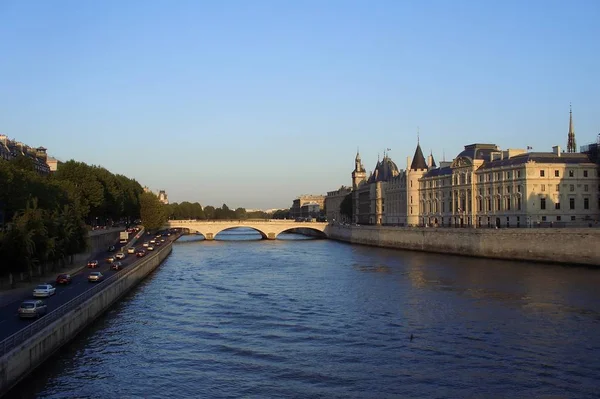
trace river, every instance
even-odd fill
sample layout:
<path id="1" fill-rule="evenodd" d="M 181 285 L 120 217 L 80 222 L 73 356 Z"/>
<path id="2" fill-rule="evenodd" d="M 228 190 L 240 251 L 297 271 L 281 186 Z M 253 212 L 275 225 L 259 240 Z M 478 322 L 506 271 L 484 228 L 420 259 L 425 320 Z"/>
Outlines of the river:
<path id="1" fill-rule="evenodd" d="M 220 234 L 217 241 L 200 241 L 197 236 L 185 236 L 175 244 L 171 255 L 154 273 L 10 393 L 21 397 L 68 398 L 331 398 L 598 397 L 600 369 L 600 270 L 528 263 L 486 260 L 357 246 L 287 234 L 274 241 L 259 241 L 260 235 L 250 230 L 234 230 Z"/>

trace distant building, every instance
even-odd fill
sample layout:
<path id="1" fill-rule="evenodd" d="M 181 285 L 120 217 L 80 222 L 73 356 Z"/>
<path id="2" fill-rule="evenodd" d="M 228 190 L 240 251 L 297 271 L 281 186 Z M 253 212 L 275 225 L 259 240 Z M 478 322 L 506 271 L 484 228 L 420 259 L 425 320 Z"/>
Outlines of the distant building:
<path id="1" fill-rule="evenodd" d="M 158 199 L 164 204 L 169 204 L 168 197 L 165 190 L 160 190 L 158 194 Z"/>
<path id="2" fill-rule="evenodd" d="M 358 153 L 355 159 L 355 167 L 352 173 L 354 222 L 360 224 L 412 226 L 469 227 L 581 226 L 600 221 L 600 166 L 598 153 L 600 142 L 583 146 L 580 153 L 574 152 L 575 140 L 572 111 L 570 111 L 567 139 L 568 151 L 564 153 L 559 146 L 554 146 L 550 152 L 533 152 L 531 148 L 523 149 L 500 149 L 497 145 L 476 143 L 464 146 L 464 150 L 451 162 L 442 162 L 437 166 L 432 155 L 425 157 L 418 142 L 413 158 L 407 158 L 406 170 L 400 170 L 385 152 L 368 178 Z"/>
<path id="3" fill-rule="evenodd" d="M 49 166 L 47 163 L 47 148 L 41 147 L 33 148 L 15 140 L 10 140 L 5 134 L 0 134 L 0 158 L 10 161 L 20 156 L 28 157 L 32 160 L 36 171 L 42 175 L 48 175 L 51 171 Z"/>
<path id="4" fill-rule="evenodd" d="M 314 214 L 315 210 L 315 205 L 318 205 L 319 209 L 315 217 L 324 209 L 325 196 L 321 195 L 302 195 L 293 201 L 293 205 L 290 209 L 290 216 L 294 219 L 302 217 L 307 217 L 302 215 L 302 206 L 311 204 L 311 207 L 306 207 L 304 212 Z"/>

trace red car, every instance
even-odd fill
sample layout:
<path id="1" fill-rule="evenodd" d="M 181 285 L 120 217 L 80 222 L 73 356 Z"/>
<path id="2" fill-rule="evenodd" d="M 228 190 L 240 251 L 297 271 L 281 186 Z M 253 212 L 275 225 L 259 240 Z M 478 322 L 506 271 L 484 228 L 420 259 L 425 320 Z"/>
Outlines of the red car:
<path id="1" fill-rule="evenodd" d="M 147 253 L 143 250 L 139 250 L 136 254 L 137 257 L 144 257 L 146 254 Z"/>
<path id="2" fill-rule="evenodd" d="M 69 284 L 72 282 L 72 278 L 71 275 L 67 274 L 60 274 L 56 279 L 56 284 Z"/>
<path id="3" fill-rule="evenodd" d="M 89 260 L 87 264 L 88 268 L 94 268 L 98 267 L 99 263 L 98 260 L 91 260 L 90 262 Z"/>

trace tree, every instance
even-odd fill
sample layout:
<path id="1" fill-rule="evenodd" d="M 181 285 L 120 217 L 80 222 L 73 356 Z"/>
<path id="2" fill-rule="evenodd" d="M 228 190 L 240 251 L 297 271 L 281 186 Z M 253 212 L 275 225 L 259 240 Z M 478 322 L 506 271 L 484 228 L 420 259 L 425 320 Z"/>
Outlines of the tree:
<path id="1" fill-rule="evenodd" d="M 161 229 L 167 221 L 167 213 L 164 204 L 160 202 L 157 196 L 150 192 L 145 192 L 140 195 L 140 210 L 142 223 L 148 231 L 155 231 Z"/>
<path id="2" fill-rule="evenodd" d="M 340 205 L 340 214 L 345 216 L 349 219 L 347 220 L 352 220 L 353 218 L 353 212 L 352 199 L 353 193 L 350 193 L 345 196 Z"/>
<path id="3" fill-rule="evenodd" d="M 209 206 L 204 207 L 204 212 L 206 219 L 211 220 L 215 218 L 215 209 L 214 207 L 209 205 Z"/>

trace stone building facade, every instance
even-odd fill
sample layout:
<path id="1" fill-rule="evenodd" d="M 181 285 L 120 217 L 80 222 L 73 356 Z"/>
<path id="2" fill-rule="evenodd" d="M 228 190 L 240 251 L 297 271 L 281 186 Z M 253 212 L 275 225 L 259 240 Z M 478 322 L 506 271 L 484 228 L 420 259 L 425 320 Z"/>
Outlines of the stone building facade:
<path id="1" fill-rule="evenodd" d="M 340 209 L 341 204 L 348 194 L 352 193 L 352 188 L 343 186 L 337 190 L 328 192 L 325 198 L 325 207 L 327 220 L 331 222 L 335 221 L 341 223 L 352 222 L 346 216 L 341 214 Z"/>
<path id="2" fill-rule="evenodd" d="M 318 214 L 324 209 L 325 203 L 325 195 L 301 195 L 293 201 L 293 205 L 290 209 L 290 215 L 293 219 L 310 216 L 305 213 L 309 212 L 311 215 L 315 213 L 315 205 L 318 205 L 319 209 Z M 305 206 L 304 215 L 302 207 Z M 312 205 L 309 208 L 308 205 Z"/>
<path id="3" fill-rule="evenodd" d="M 438 167 L 431 154 L 426 160 L 418 142 L 413 158 L 407 158 L 406 169 L 401 171 L 385 153 L 368 178 L 358 153 L 355 159 L 355 167 L 352 173 L 354 223 L 372 225 L 461 227 L 582 226 L 597 223 L 600 219 L 600 167 L 591 150 L 580 153 L 573 152 L 575 140 L 572 116 L 570 112 L 568 139 L 569 149 L 566 153 L 558 146 L 547 152 L 533 152 L 523 149 L 500 149 L 497 145 L 477 143 L 465 146 L 452 162 L 442 162 Z"/>

